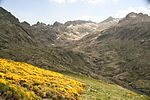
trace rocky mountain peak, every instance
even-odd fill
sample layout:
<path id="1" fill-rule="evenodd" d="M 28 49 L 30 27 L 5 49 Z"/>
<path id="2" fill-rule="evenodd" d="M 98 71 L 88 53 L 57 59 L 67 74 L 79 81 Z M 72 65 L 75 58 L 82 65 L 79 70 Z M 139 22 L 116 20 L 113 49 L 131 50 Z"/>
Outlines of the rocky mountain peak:
<path id="1" fill-rule="evenodd" d="M 75 25 L 79 25 L 87 23 L 95 23 L 91 21 L 78 20 L 73 20 L 75 21 L 67 21 L 64 25 L 68 26 L 73 25 L 74 26 Z"/>
<path id="2" fill-rule="evenodd" d="M 142 22 L 150 22 L 150 16 L 149 16 L 146 14 L 140 13 L 136 13 L 133 12 L 129 13 L 126 17 L 119 21 L 120 25 L 125 24 L 137 23 Z"/>
<path id="3" fill-rule="evenodd" d="M 30 27 L 30 24 L 28 22 L 24 21 L 25 22 L 21 22 L 21 26 L 22 25 L 26 27 Z"/>
<path id="4" fill-rule="evenodd" d="M 109 17 L 105 20 L 102 22 L 109 22 L 115 20 L 113 19 L 116 19 L 111 16 Z"/>
<path id="5" fill-rule="evenodd" d="M 19 21 L 16 17 L 12 15 L 12 14 L 1 7 L 0 8 L 0 19 L 4 21 L 5 20 L 15 23 L 18 23 Z"/>
<path id="6" fill-rule="evenodd" d="M 38 21 L 37 23 L 32 26 L 46 26 L 46 24 Z"/>
<path id="7" fill-rule="evenodd" d="M 51 26 L 56 27 L 58 27 L 62 25 L 63 25 L 63 24 L 57 21 Z"/>
<path id="8" fill-rule="evenodd" d="M 38 25 L 46 25 L 46 24 L 38 21 L 37 24 Z"/>
<path id="9" fill-rule="evenodd" d="M 126 17 L 127 18 L 134 18 L 138 16 L 138 14 L 133 12 L 129 13 Z"/>
<path id="10" fill-rule="evenodd" d="M 150 17 L 146 14 L 140 13 L 136 13 L 132 12 L 130 13 L 125 17 L 127 18 L 131 18 L 144 17 Z"/>

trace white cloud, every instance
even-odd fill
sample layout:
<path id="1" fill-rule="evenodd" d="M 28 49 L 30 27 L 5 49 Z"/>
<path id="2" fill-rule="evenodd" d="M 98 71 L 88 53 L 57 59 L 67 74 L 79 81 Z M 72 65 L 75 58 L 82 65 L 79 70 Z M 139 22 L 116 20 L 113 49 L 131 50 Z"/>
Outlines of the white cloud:
<path id="1" fill-rule="evenodd" d="M 133 12 L 137 13 L 141 13 L 150 15 L 150 8 L 142 7 L 130 7 L 124 10 L 119 10 L 116 15 L 115 17 L 119 17 L 120 18 L 125 17 L 128 13 Z"/>

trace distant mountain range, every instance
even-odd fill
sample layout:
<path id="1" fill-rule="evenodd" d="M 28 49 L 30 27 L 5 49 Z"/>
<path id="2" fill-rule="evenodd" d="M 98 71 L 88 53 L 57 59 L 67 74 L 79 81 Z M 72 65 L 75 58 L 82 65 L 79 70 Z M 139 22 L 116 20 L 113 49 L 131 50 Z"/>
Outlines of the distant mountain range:
<path id="1" fill-rule="evenodd" d="M 63 24 L 56 21 L 53 25 L 47 25 L 43 23 L 37 22 L 37 24 L 31 26 L 28 22 L 19 22 L 19 20 L 10 13 L 1 7 L 0 8 L 0 57 L 10 59 L 17 61 L 23 61 L 36 66 L 39 66 L 45 69 L 49 69 L 60 72 L 72 72 L 94 78 L 103 80 L 111 83 L 115 83 L 134 91 L 138 93 L 145 94 L 150 96 L 150 29 L 150 16 L 140 13 L 138 14 L 133 12 L 129 14 L 124 18 L 121 19 L 109 17 L 109 18 L 99 23 L 96 23 L 89 21 L 78 20 L 74 21 L 69 21 Z"/>

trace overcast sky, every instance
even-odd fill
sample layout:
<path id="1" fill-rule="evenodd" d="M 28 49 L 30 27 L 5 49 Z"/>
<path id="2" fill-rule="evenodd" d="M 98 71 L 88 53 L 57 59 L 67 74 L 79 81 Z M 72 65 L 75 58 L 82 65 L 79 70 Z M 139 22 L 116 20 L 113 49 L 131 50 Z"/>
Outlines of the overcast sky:
<path id="1" fill-rule="evenodd" d="M 80 20 L 78 19 L 85 20 L 91 20 L 97 22 L 99 22 L 105 19 L 110 16 L 115 17 L 124 17 L 127 13 L 134 12 L 140 12 L 145 13 L 150 15 L 150 9 L 146 0 L 0 0 L 1 1 L 0 6 L 4 7 L 6 9 L 18 18 L 19 18 L 20 21 L 26 21 L 30 23 L 30 24 L 34 24 L 38 21 L 43 22 L 47 24 L 52 24 L 56 21 L 62 22 L 63 23 L 70 20 Z"/>

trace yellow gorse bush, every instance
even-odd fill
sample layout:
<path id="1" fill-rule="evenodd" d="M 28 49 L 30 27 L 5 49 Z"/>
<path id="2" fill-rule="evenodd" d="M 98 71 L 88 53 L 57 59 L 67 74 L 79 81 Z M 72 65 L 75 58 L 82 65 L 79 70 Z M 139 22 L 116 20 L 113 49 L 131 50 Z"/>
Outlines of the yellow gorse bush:
<path id="1" fill-rule="evenodd" d="M 61 100 L 61 99 L 72 100 L 79 100 L 80 96 L 80 94 L 84 92 L 84 90 L 85 84 L 71 79 L 65 77 L 61 74 L 51 71 L 42 69 L 37 67 L 35 67 L 26 63 L 21 62 L 17 62 L 10 60 L 4 59 L 0 59 L 0 95 L 7 94 L 5 97 L 6 98 L 13 98 L 23 100 L 21 99 L 28 100 L 36 100 L 44 98 L 51 98 Z"/>

